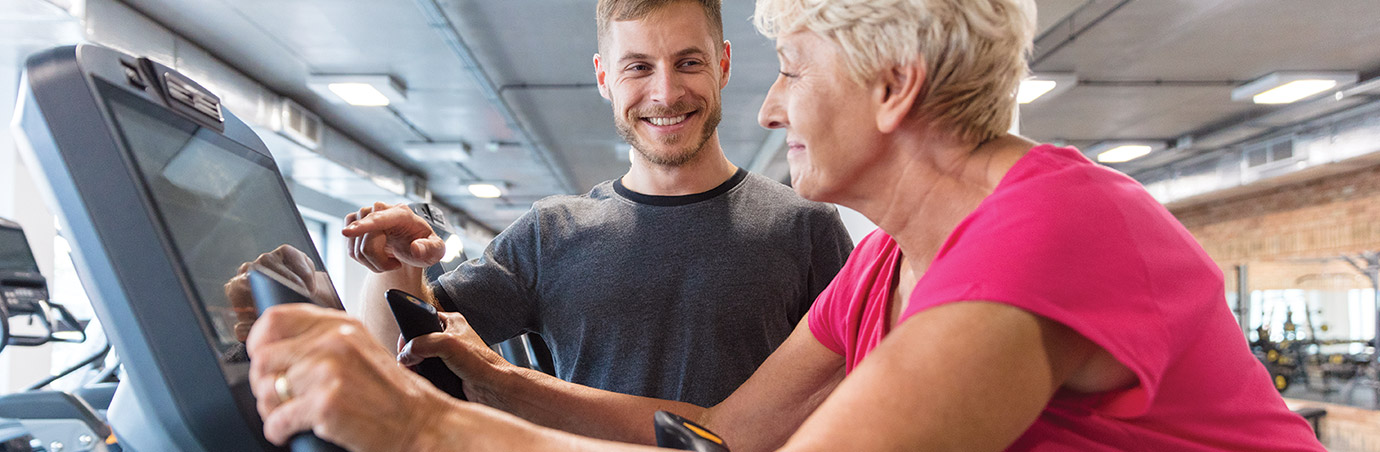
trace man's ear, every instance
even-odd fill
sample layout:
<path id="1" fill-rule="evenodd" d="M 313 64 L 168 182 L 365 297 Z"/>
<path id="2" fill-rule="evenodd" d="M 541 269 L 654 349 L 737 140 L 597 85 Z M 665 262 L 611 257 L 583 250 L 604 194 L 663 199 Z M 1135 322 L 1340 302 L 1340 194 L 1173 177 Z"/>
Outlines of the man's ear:
<path id="1" fill-rule="evenodd" d="M 877 106 L 877 125 L 880 132 L 889 133 L 898 129 L 913 110 L 922 92 L 927 75 L 921 61 L 918 59 L 912 63 L 895 66 L 888 70 L 883 71 L 874 83 L 873 96 Z"/>
<path id="2" fill-rule="evenodd" d="M 722 57 L 720 59 L 721 78 L 720 89 L 723 89 L 727 84 L 729 80 L 731 72 L 731 44 L 727 39 L 723 43 Z"/>
<path id="3" fill-rule="evenodd" d="M 606 72 L 601 63 L 601 54 L 595 53 L 592 59 L 594 67 L 598 89 L 602 97 L 611 101 L 611 100 L 606 82 Z"/>

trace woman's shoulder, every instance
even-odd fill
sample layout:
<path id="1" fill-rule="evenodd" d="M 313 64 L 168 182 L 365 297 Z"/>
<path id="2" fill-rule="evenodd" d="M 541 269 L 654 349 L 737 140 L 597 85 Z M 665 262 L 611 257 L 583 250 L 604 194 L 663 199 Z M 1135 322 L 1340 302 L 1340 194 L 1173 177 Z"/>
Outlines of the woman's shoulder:
<path id="1" fill-rule="evenodd" d="M 1029 220 L 1061 228 L 1104 223 L 1125 217 L 1128 211 L 1157 210 L 1159 203 L 1134 179 L 1113 169 L 1093 162 L 1075 148 L 1041 145 L 1032 149 L 1014 165 L 989 197 L 985 200 L 976 213 L 1004 216 L 1016 214 L 1026 220 L 1022 226 L 1030 226 Z"/>

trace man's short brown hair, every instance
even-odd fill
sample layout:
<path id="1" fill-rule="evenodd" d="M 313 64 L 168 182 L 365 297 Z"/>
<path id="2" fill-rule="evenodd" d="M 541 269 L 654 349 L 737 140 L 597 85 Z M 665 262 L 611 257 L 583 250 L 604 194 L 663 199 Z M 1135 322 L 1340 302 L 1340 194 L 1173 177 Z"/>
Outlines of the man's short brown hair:
<path id="1" fill-rule="evenodd" d="M 722 0 L 599 0 L 596 8 L 597 40 L 600 53 L 604 52 L 610 22 L 619 21 L 639 20 L 658 10 L 682 1 L 692 1 L 697 3 L 702 7 L 715 40 L 716 48 L 721 50 L 723 41 Z"/>

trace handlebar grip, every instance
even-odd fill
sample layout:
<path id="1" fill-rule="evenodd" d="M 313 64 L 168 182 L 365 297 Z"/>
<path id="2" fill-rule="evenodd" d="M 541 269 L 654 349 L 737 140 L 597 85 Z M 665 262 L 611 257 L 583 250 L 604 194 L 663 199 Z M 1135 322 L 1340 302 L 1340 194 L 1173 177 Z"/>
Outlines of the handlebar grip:
<path id="1" fill-rule="evenodd" d="M 654 415 L 654 419 L 656 443 L 658 447 L 699 452 L 729 452 L 726 442 L 720 437 L 706 428 L 675 414 L 664 411 L 657 411 Z"/>
<path id="2" fill-rule="evenodd" d="M 386 297 L 404 340 L 411 340 L 419 336 L 444 331 L 434 307 L 420 299 L 403 291 L 392 289 L 386 292 Z M 464 393 L 462 380 L 438 358 L 427 358 L 415 367 L 415 371 L 444 392 L 460 400 L 467 400 Z"/>
<path id="3" fill-rule="evenodd" d="M 264 267 L 252 265 L 248 275 L 251 291 L 257 309 L 261 313 L 273 306 L 290 303 L 312 303 L 304 289 L 296 287 L 288 280 Z M 294 452 L 345 452 L 345 449 L 321 439 L 311 431 L 299 433 L 291 438 L 289 442 L 290 449 Z"/>
<path id="4" fill-rule="evenodd" d="M 345 449 L 321 439 L 312 433 L 304 432 L 291 437 L 289 446 L 292 452 L 345 452 Z"/>

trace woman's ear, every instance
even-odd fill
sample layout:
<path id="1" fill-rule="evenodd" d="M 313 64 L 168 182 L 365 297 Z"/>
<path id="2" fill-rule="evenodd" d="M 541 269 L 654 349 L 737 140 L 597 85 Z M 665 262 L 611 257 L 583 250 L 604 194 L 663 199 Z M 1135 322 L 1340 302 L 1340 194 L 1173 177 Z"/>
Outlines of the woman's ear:
<path id="1" fill-rule="evenodd" d="M 898 129 L 913 110 L 923 90 L 926 74 L 921 60 L 907 64 L 895 66 L 881 73 L 874 83 L 874 99 L 877 105 L 877 125 L 880 132 L 889 133 Z"/>

